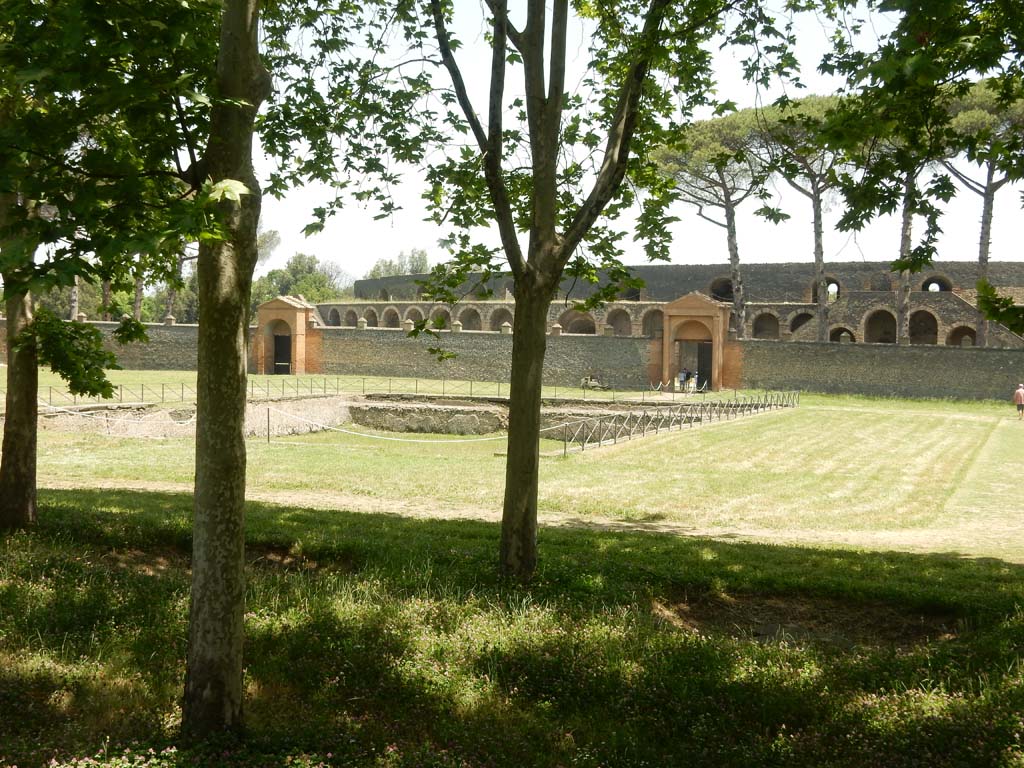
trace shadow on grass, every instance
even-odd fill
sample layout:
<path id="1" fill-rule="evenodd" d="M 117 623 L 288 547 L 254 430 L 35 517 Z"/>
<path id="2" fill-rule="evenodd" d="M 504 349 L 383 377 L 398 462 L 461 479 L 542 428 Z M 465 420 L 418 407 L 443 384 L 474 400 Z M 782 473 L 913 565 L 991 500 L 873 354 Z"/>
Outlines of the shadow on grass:
<path id="1" fill-rule="evenodd" d="M 0 761 L 40 765 L 54 755 L 92 755 L 109 739 L 157 747 L 152 765 L 229 764 L 314 764 L 519 766 L 526 765 L 995 765 L 1020 757 L 1024 694 L 1018 649 L 1024 646 L 1024 567 L 990 559 L 823 550 L 588 530 L 543 530 L 538 578 L 528 588 L 500 582 L 495 575 L 498 526 L 481 522 L 421 520 L 251 504 L 247 512 L 250 567 L 246 646 L 249 742 L 217 756 L 181 751 L 162 758 L 159 748 L 173 736 L 184 654 L 191 498 L 185 495 L 128 492 L 46 491 L 37 530 L 6 537 L 0 575 L 0 649 L 11 660 L 0 677 Z M 901 616 L 921 631 L 885 632 Z M 846 607 L 857 613 L 828 619 Z"/>

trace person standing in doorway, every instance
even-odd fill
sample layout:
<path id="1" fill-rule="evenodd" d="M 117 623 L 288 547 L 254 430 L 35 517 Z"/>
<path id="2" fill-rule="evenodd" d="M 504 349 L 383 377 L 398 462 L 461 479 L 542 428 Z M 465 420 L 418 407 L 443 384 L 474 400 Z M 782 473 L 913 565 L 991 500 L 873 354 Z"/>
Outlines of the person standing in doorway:
<path id="1" fill-rule="evenodd" d="M 1018 414 L 1018 420 L 1024 419 L 1024 383 L 1021 383 L 1015 392 L 1013 398 Z"/>

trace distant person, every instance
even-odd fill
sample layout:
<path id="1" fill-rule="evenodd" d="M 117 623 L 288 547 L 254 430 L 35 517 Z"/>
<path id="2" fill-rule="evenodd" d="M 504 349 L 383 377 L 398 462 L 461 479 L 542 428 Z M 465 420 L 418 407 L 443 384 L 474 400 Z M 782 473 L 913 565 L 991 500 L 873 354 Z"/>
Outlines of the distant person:
<path id="1" fill-rule="evenodd" d="M 1024 419 L 1024 383 L 1019 384 L 1017 389 L 1014 393 L 1013 399 L 1018 413 L 1018 420 Z"/>
<path id="2" fill-rule="evenodd" d="M 680 370 L 679 375 L 679 385 L 681 390 L 685 388 L 687 382 L 690 376 L 689 370 L 684 367 Z"/>

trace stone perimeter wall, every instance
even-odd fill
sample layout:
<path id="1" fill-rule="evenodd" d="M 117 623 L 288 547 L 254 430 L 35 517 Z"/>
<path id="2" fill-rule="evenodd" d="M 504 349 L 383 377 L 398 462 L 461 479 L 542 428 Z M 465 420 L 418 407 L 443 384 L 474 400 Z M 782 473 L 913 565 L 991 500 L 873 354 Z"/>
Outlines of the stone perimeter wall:
<path id="1" fill-rule="evenodd" d="M 374 329 L 323 328 L 321 334 L 319 366 L 315 368 L 307 353 L 307 369 L 330 375 L 398 376 L 416 378 L 509 381 L 513 336 L 484 332 L 441 332 L 439 340 L 424 336 L 413 339 L 400 330 Z M 652 341 L 647 338 L 570 335 L 547 338 L 544 377 L 546 385 L 577 386 L 584 375 L 591 374 L 610 386 L 621 388 L 645 387 Z M 453 359 L 440 361 L 427 350 L 434 345 L 456 354 Z"/>
<path id="2" fill-rule="evenodd" d="M 726 344 L 726 386 L 894 396 L 1007 400 L 1018 383 L 1024 380 L 1024 350 L 933 346 L 910 346 L 745 340 Z M 457 354 L 457 358 L 440 363 L 426 349 L 437 341 L 408 338 L 403 331 L 384 329 L 364 330 L 323 328 L 319 372 L 338 374 L 508 381 L 512 336 L 490 333 L 441 333 L 440 346 Z M 640 338 L 570 335 L 548 338 L 544 381 L 561 386 L 577 386 L 580 378 L 590 372 L 606 383 L 617 388 L 642 388 L 648 386 L 648 366 L 652 358 L 652 346 L 661 342 Z M 197 325 L 150 326 L 150 344 L 112 345 L 125 369 L 195 370 Z M 5 359 L 5 322 L 0 319 L 0 355 Z M 109 336 L 116 323 L 96 323 Z"/>
<path id="3" fill-rule="evenodd" d="M 118 322 L 90 321 L 90 324 L 100 329 L 106 340 L 105 346 L 115 354 L 119 364 L 123 369 L 144 370 L 196 370 L 197 365 L 198 325 L 178 325 L 146 324 L 146 331 L 149 337 L 149 343 L 131 343 L 123 346 L 114 340 L 113 331 L 119 326 Z M 6 319 L 0 319 L 0 359 L 6 362 Z"/>
<path id="4" fill-rule="evenodd" d="M 742 360 L 742 388 L 795 389 L 819 392 L 931 398 L 1010 400 L 1014 389 L 1024 378 L 1024 350 L 1016 349 L 928 346 L 897 346 L 889 344 L 785 343 L 770 341 L 748 340 L 732 344 L 739 348 Z"/>

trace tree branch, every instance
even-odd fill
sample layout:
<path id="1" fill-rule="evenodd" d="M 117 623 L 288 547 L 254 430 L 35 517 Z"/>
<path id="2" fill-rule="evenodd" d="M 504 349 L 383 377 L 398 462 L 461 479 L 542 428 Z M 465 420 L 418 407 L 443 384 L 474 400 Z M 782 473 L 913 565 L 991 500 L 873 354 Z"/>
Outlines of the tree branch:
<path id="1" fill-rule="evenodd" d="M 486 154 L 488 147 L 488 139 L 470 100 L 468 94 L 462 74 L 454 57 L 450 44 L 450 40 L 441 7 L 440 0 L 431 0 L 431 7 L 436 37 L 442 57 L 443 64 L 448 71 L 451 78 L 458 102 L 469 124 L 481 152 Z"/>
<path id="2" fill-rule="evenodd" d="M 558 255 L 559 263 L 564 264 L 608 203 L 625 174 L 631 144 L 637 121 L 637 115 L 643 84 L 648 74 L 654 45 L 670 0 L 651 0 L 645 19 L 636 54 L 628 70 L 619 92 L 616 106 L 606 145 L 605 157 L 591 193 L 577 211 L 566 231 Z"/>
<path id="3" fill-rule="evenodd" d="M 507 4 L 496 0 L 486 0 L 486 3 L 493 16 L 499 16 L 499 11 L 505 18 L 505 33 L 508 39 L 519 52 L 522 53 L 522 33 L 517 30 L 507 19 Z"/>

